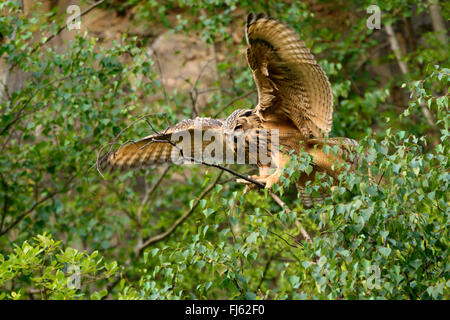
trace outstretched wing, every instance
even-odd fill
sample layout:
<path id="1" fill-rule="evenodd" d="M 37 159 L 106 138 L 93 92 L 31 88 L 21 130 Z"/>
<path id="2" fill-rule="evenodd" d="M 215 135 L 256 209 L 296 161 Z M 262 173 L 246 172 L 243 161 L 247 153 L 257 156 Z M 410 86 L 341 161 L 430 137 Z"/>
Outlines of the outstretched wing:
<path id="1" fill-rule="evenodd" d="M 136 141 L 130 142 L 120 147 L 118 150 L 110 152 L 100 159 L 99 167 L 103 169 L 108 168 L 127 168 L 132 167 L 166 163 L 180 163 L 193 162 L 194 159 L 201 160 L 205 155 L 204 151 L 207 146 L 223 138 L 222 128 L 223 124 L 223 120 L 208 118 L 197 118 L 195 119 L 183 120 L 174 126 L 156 134 L 151 135 Z"/>
<path id="2" fill-rule="evenodd" d="M 332 126 L 333 100 L 331 86 L 323 69 L 319 66 L 311 53 L 292 28 L 274 19 L 261 15 L 250 14 L 247 19 L 246 30 L 246 37 L 248 46 L 247 53 L 247 61 L 252 71 L 258 90 L 259 101 L 255 111 L 265 120 L 279 122 L 286 118 L 290 119 L 299 130 L 308 137 L 322 137 L 330 131 Z"/>

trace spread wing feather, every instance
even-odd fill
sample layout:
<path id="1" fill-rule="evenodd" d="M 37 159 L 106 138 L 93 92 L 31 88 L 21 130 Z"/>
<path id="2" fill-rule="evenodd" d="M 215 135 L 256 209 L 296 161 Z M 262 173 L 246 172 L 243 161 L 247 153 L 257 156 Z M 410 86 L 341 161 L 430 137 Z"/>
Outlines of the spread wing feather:
<path id="1" fill-rule="evenodd" d="M 250 14 L 247 19 L 246 36 L 248 46 L 247 53 L 247 61 L 252 71 L 258 90 L 258 104 L 255 111 L 264 120 L 273 121 L 282 120 L 286 118 L 290 119 L 299 130 L 308 137 L 322 137 L 330 131 L 332 125 L 333 99 L 331 87 L 325 72 L 318 64 L 309 50 L 293 29 L 278 21 L 261 15 Z"/>
<path id="2" fill-rule="evenodd" d="M 119 168 L 123 169 L 131 167 L 144 166 L 171 162 L 178 163 L 184 163 L 194 158 L 196 154 L 203 155 L 205 148 L 215 140 L 215 137 L 223 138 L 222 130 L 223 120 L 208 118 L 195 118 L 181 121 L 176 125 L 158 133 L 148 136 L 137 141 L 130 142 L 122 146 L 117 150 L 109 153 L 102 157 L 100 161 L 100 168 Z M 202 136 L 207 129 L 215 135 L 212 139 L 199 139 L 200 143 L 193 143 L 197 133 Z"/>

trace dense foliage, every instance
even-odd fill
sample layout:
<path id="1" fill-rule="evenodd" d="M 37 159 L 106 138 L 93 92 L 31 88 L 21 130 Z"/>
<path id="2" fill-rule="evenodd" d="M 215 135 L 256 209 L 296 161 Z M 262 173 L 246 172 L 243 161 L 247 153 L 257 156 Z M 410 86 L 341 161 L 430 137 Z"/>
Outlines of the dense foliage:
<path id="1" fill-rule="evenodd" d="M 188 92 L 167 93 L 158 74 L 158 62 L 147 51 L 151 39 L 123 34 L 121 41 L 101 42 L 89 33 L 80 33 L 63 49 L 51 45 L 51 39 L 63 29 L 65 13 L 23 13 L 20 1 L 6 0 L 0 4 L 0 56 L 9 73 L 25 74 L 20 86 L 1 88 L 0 115 L 0 298 L 13 299 L 347 299 L 449 299 L 449 235 L 449 132 L 448 89 L 450 74 L 446 36 L 426 22 L 432 1 L 386 0 L 376 2 L 382 11 L 381 30 L 367 28 L 368 8 L 373 1 L 306 1 L 266 2 L 242 1 L 106 1 L 101 8 L 122 14 L 132 11 L 134 22 L 161 25 L 179 33 L 198 34 L 212 49 L 225 54 L 215 62 L 218 74 L 205 108 L 197 110 Z M 94 165 L 102 147 L 145 135 L 193 115 L 224 117 L 235 108 L 254 106 L 256 98 L 252 76 L 241 53 L 246 43 L 233 41 L 233 30 L 242 29 L 247 12 L 264 11 L 294 27 L 323 66 L 332 84 L 336 108 L 331 136 L 345 136 L 359 140 L 360 165 L 354 172 L 344 171 L 333 188 L 331 178 L 318 175 L 306 191 L 314 194 L 321 187 L 332 190 L 330 199 L 307 210 L 298 198 L 292 181 L 300 172 L 312 170 L 307 153 L 294 158 L 285 170 L 286 176 L 273 190 L 285 203 L 276 203 L 266 190 L 242 194 L 243 186 L 235 182 L 235 177 L 216 168 L 200 166 L 173 166 L 100 174 Z M 448 2 L 441 2 L 441 14 L 446 21 L 450 13 Z M 254 168 L 234 165 L 232 169 L 248 175 Z M 401 38 L 402 51 L 396 54 L 390 44 Z M 385 26 L 395 28 L 394 39 L 388 37 Z M 310 243 L 300 233 L 301 227 L 313 238 Z M 391 70 L 388 78 L 381 77 L 384 70 Z"/>

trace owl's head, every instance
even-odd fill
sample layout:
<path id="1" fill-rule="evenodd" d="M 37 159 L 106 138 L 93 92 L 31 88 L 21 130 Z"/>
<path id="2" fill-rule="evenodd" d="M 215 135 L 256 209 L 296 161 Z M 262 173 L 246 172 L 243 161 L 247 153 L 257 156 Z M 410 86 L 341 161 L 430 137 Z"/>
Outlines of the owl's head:
<path id="1" fill-rule="evenodd" d="M 224 128 L 226 133 L 230 134 L 232 133 L 243 132 L 250 129 L 257 127 L 257 123 L 259 122 L 259 118 L 256 115 L 252 109 L 239 109 L 231 113 L 229 117 L 225 121 Z"/>

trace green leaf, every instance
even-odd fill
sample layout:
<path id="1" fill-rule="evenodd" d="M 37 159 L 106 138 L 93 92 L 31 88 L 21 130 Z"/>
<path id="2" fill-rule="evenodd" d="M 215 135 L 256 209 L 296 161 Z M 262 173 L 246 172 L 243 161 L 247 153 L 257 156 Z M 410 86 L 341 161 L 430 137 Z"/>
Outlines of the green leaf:
<path id="1" fill-rule="evenodd" d="M 247 238 L 247 240 L 246 238 L 247 243 L 251 244 L 256 242 L 258 237 L 258 233 L 256 232 L 252 232 Z"/>
<path id="2" fill-rule="evenodd" d="M 379 252 L 386 258 L 390 255 L 391 251 L 391 249 L 387 247 L 379 246 L 378 249 Z"/>

